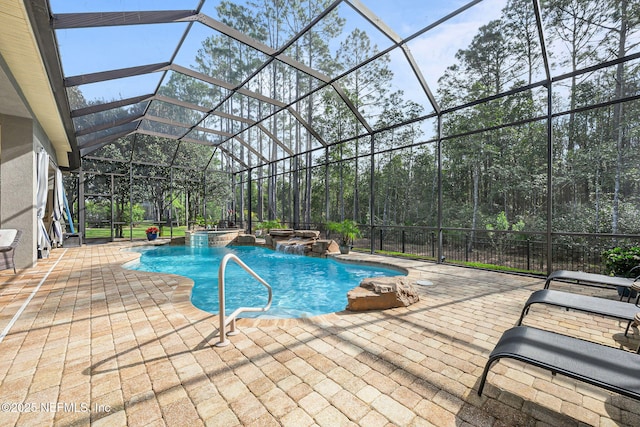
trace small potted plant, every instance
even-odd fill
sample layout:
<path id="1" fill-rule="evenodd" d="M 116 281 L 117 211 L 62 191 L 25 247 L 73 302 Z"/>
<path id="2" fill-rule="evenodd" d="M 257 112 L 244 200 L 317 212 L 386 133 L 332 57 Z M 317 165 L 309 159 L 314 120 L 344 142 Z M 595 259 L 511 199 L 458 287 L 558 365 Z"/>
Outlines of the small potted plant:
<path id="1" fill-rule="evenodd" d="M 157 227 L 153 226 L 146 228 L 146 235 L 148 240 L 150 241 L 155 240 L 158 236 L 159 229 Z"/>
<path id="2" fill-rule="evenodd" d="M 338 245 L 342 254 L 348 254 L 354 239 L 360 237 L 361 233 L 356 222 L 348 219 L 340 222 L 328 222 L 327 227 L 329 231 L 334 232 L 338 234 Z"/>

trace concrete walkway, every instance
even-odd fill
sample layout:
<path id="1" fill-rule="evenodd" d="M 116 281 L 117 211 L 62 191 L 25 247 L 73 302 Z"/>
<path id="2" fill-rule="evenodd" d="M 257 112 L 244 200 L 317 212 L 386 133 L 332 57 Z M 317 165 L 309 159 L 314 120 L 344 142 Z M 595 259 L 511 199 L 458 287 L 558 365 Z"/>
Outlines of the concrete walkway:
<path id="1" fill-rule="evenodd" d="M 0 272 L 0 426 L 83 426 L 198 426 L 403 426 L 640 425 L 640 402 L 514 361 L 500 361 L 492 368 L 482 398 L 476 391 L 487 357 L 503 331 L 515 324 L 528 294 L 543 287 L 543 280 L 430 263 L 382 258 L 410 269 L 411 277 L 432 282 L 434 286 L 419 286 L 422 301 L 408 308 L 362 313 L 343 312 L 301 320 L 240 320 L 240 332 L 227 347 L 217 348 L 217 317 L 194 308 L 189 301 L 190 279 L 128 270 L 120 266 L 138 255 L 121 250 L 132 243 L 114 243 L 56 250 L 36 268 L 12 274 L 10 270 Z M 627 339 L 623 334 L 626 324 L 607 318 L 553 308 L 533 307 L 524 323 L 629 350 L 637 348 L 639 333 L 635 328 Z M 615 299 L 615 291 L 589 291 Z M 381 258 L 358 254 L 350 256 L 370 261 Z"/>

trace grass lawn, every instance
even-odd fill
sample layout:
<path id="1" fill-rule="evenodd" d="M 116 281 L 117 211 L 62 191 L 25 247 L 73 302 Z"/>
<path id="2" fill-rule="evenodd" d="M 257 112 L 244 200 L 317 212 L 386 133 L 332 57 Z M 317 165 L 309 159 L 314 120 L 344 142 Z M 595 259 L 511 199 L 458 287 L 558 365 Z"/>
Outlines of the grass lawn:
<path id="1" fill-rule="evenodd" d="M 98 238 L 111 238 L 111 232 L 110 228 L 86 228 L 85 233 L 85 239 Z M 139 224 L 133 227 L 133 238 L 146 238 L 146 230 L 151 224 Z M 180 226 L 178 227 L 173 227 L 173 237 L 180 237 L 185 235 L 185 226 Z M 163 227 L 163 231 L 160 237 L 170 237 L 171 232 L 169 227 Z M 129 226 L 124 226 L 123 233 L 124 238 L 130 238 L 130 230 Z"/>

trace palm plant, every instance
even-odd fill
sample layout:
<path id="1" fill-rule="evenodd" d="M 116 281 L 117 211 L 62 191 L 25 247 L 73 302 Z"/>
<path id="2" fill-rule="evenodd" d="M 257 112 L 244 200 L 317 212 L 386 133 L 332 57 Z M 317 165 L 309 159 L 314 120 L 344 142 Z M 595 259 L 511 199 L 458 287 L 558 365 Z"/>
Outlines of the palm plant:
<path id="1" fill-rule="evenodd" d="M 329 231 L 334 232 L 338 234 L 338 242 L 340 249 L 342 253 L 348 253 L 350 244 L 352 243 L 354 239 L 360 237 L 361 233 L 357 223 L 352 220 L 347 219 L 340 222 L 328 222 L 327 227 Z"/>

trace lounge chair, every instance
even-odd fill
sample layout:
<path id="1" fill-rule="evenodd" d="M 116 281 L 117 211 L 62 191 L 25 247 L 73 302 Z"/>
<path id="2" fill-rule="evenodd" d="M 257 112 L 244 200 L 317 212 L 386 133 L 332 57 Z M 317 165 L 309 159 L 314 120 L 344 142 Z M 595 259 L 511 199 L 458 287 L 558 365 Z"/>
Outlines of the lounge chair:
<path id="1" fill-rule="evenodd" d="M 625 336 L 627 335 L 629 328 L 640 308 L 635 304 L 601 298 L 570 293 L 547 289 L 542 289 L 532 293 L 526 302 L 517 325 L 521 326 L 524 316 L 528 313 L 529 309 L 532 304 L 543 304 L 556 306 L 614 318 L 627 321 L 627 326 L 625 332 Z"/>
<path id="2" fill-rule="evenodd" d="M 603 288 L 609 288 L 613 287 L 620 288 L 628 292 L 634 282 L 634 279 L 597 274 L 566 270 L 558 270 L 551 273 L 547 278 L 543 289 L 549 289 L 550 285 L 552 281 L 561 281 L 579 285 Z M 625 294 L 623 291 L 620 300 Z"/>
<path id="3" fill-rule="evenodd" d="M 635 399 L 640 400 L 640 354 L 635 353 L 547 331 L 525 326 L 516 326 L 504 332 L 490 355 L 483 372 L 477 393 L 481 396 L 488 372 L 493 363 L 502 358 L 511 358 L 561 374 Z"/>
<path id="4" fill-rule="evenodd" d="M 13 229 L 0 229 L 0 270 L 13 268 L 14 274 L 16 273 L 15 263 L 14 261 L 15 249 L 19 242 L 22 232 L 21 230 Z"/>

